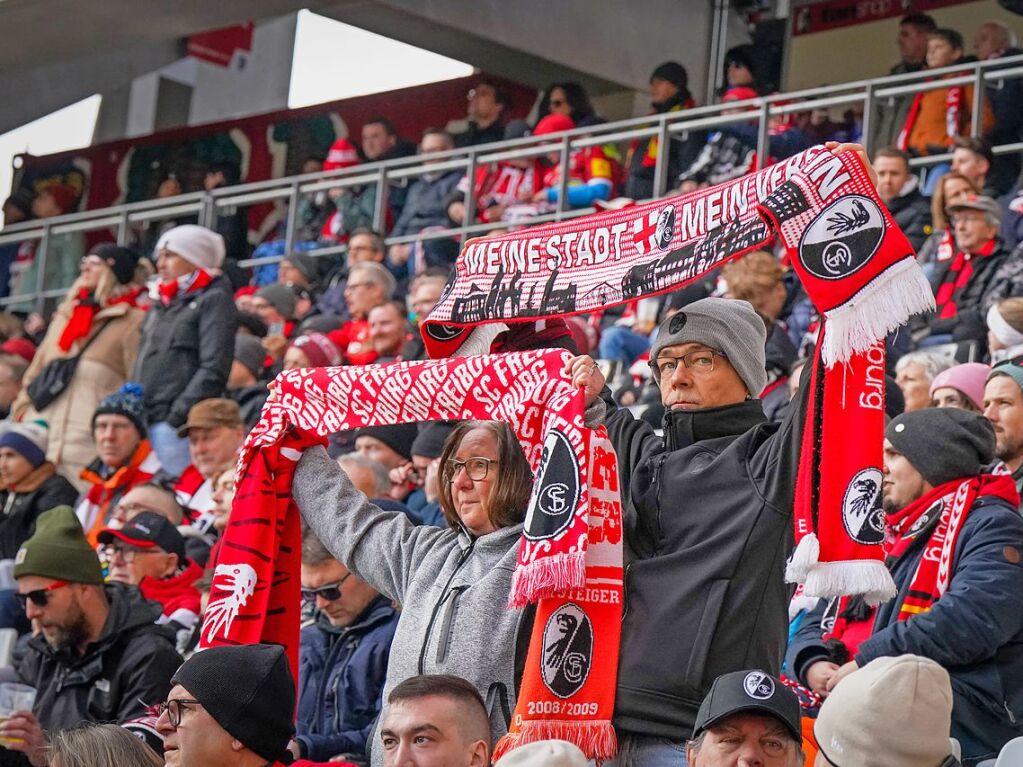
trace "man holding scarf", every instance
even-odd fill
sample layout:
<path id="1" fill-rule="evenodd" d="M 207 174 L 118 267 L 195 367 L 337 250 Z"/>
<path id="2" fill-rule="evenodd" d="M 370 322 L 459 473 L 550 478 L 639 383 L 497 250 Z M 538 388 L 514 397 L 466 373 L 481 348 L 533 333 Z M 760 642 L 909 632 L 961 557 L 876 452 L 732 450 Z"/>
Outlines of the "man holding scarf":
<path id="1" fill-rule="evenodd" d="M 789 589 L 782 577 L 793 540 L 792 510 L 809 387 L 803 386 L 782 424 L 768 424 L 759 396 L 767 384 L 765 361 L 766 324 L 747 301 L 708 297 L 693 303 L 663 322 L 649 354 L 665 411 L 663 439 L 645 422 L 615 407 L 596 364 L 585 354 L 568 363 L 576 385 L 585 386 L 587 406 L 601 395 L 610 412 L 605 421 L 618 458 L 622 487 L 626 551 L 625 606 L 614 720 L 621 747 L 617 764 L 641 767 L 684 764 L 684 742 L 693 729 L 700 705 L 716 676 L 754 667 L 778 674 L 786 642 Z"/>
<path id="2" fill-rule="evenodd" d="M 822 639 L 821 621 L 806 620 L 810 640 L 797 638 L 790 655 L 793 673 L 811 686 L 823 668 L 826 672 L 825 692 L 833 690 L 843 678 L 877 658 L 913 654 L 933 659 L 950 673 L 953 693 L 952 736 L 959 740 L 966 766 L 995 756 L 1006 742 L 1023 734 L 1023 616 L 1015 602 L 1023 591 L 1023 569 L 1020 565 L 1023 542 L 1023 522 L 1017 510 L 1018 496 L 1011 476 L 982 474 L 995 455 L 995 432 L 983 415 L 950 408 L 930 408 L 898 416 L 885 429 L 883 495 L 887 529 L 887 561 L 898 588 L 898 597 L 873 610 L 845 598 L 825 612 L 823 603 L 816 616 L 825 615 L 827 647 Z M 828 650 L 836 646 L 835 639 L 853 658 L 836 670 Z"/>
<path id="3" fill-rule="evenodd" d="M 158 293 L 143 325 L 134 378 L 144 385 L 146 413 L 150 425 L 149 437 L 164 469 L 176 477 L 190 464 L 188 440 L 177 436 L 176 430 L 185 424 L 190 408 L 201 400 L 223 396 L 233 358 L 234 337 L 237 323 L 236 314 L 229 287 L 219 273 L 224 260 L 225 246 L 221 235 L 199 226 L 183 224 L 164 233 L 157 244 Z"/>

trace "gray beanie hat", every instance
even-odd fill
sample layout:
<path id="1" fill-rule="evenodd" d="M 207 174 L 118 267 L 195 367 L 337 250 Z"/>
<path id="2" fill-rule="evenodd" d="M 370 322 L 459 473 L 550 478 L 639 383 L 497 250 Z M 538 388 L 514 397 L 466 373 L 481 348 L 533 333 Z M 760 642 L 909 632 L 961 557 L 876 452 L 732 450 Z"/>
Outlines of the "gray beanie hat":
<path id="1" fill-rule="evenodd" d="M 885 437 L 920 473 L 934 487 L 956 479 L 974 476 L 993 461 L 995 453 L 995 435 L 992 425 L 982 414 L 969 412 L 955 408 L 926 408 L 902 414 L 890 422 L 885 431 Z"/>
<path id="2" fill-rule="evenodd" d="M 744 383 L 751 397 L 757 398 L 767 385 L 765 344 L 767 335 L 765 322 L 748 301 L 710 297 L 695 301 L 662 322 L 650 351 L 651 362 L 666 347 L 689 343 L 700 343 L 723 352 Z"/>
<path id="3" fill-rule="evenodd" d="M 258 379 L 262 377 L 264 370 L 264 364 L 267 354 L 259 339 L 250 335 L 236 335 L 234 345 L 234 358 L 238 361 Z"/>
<path id="4" fill-rule="evenodd" d="M 264 299 L 271 305 L 286 319 L 292 319 L 294 315 L 297 302 L 294 292 L 287 286 L 276 283 L 262 287 L 254 295 Z"/>

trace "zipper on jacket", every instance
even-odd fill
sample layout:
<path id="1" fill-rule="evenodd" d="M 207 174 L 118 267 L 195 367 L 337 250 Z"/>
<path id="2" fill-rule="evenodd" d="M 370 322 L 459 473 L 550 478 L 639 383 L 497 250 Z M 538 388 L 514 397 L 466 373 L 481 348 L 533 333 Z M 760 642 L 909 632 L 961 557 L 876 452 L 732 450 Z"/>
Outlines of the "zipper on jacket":
<path id="1" fill-rule="evenodd" d="M 450 598 L 440 630 L 440 633 L 435 661 L 438 665 L 444 662 L 446 659 L 452 627 L 457 610 L 458 599 L 461 593 L 469 587 L 466 585 L 453 588 L 449 594 Z"/>
<path id="2" fill-rule="evenodd" d="M 442 595 L 433 608 L 427 627 L 418 662 L 418 675 L 425 675 L 425 659 L 428 645 L 433 632 L 433 628 L 439 611 L 448 597 L 448 590 L 454 578 L 471 555 L 477 539 L 470 536 L 470 543 L 460 556 L 453 571 L 442 589 Z"/>
<path id="3" fill-rule="evenodd" d="M 661 519 L 662 510 L 661 493 L 662 487 L 661 476 L 667 456 L 666 452 L 661 454 L 654 470 L 652 478 L 652 482 L 655 488 L 655 501 L 657 505 L 656 514 L 657 528 L 655 532 L 654 549 L 655 553 L 659 553 L 661 549 L 662 530 Z"/>

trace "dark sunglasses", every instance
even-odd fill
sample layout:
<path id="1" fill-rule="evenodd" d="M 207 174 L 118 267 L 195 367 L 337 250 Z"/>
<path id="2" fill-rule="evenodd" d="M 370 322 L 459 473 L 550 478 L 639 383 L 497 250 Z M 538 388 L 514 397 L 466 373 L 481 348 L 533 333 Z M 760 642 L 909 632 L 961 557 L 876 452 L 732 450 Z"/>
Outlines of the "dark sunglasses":
<path id="1" fill-rule="evenodd" d="M 20 605 L 23 610 L 27 609 L 29 599 L 36 607 L 47 607 L 49 596 L 49 592 L 65 586 L 69 586 L 69 581 L 57 581 L 47 587 L 31 591 L 26 593 L 17 593 L 16 597 Z"/>
<path id="2" fill-rule="evenodd" d="M 351 575 L 349 572 L 346 576 L 336 583 L 327 585 L 316 589 L 301 589 L 301 597 L 306 603 L 314 604 L 318 596 L 326 601 L 335 601 L 341 598 L 342 593 L 341 586 Z"/>

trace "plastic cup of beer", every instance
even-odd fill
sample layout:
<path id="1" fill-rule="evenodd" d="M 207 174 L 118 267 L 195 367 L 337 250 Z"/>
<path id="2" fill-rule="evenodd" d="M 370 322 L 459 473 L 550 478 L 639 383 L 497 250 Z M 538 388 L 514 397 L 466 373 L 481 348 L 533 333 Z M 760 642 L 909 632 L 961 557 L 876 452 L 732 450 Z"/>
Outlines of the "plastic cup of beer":
<path id="1" fill-rule="evenodd" d="M 36 689 L 30 686 L 16 683 L 1 683 L 0 688 L 0 724 L 7 721 L 16 711 L 31 711 L 36 697 Z M 6 745 L 23 742 L 22 738 L 9 738 L 0 736 L 0 744 Z"/>

